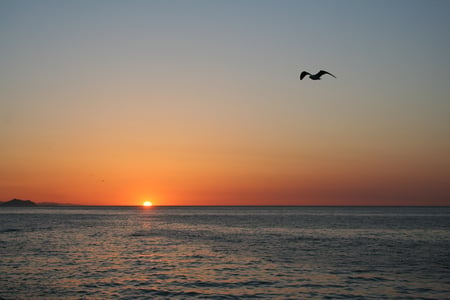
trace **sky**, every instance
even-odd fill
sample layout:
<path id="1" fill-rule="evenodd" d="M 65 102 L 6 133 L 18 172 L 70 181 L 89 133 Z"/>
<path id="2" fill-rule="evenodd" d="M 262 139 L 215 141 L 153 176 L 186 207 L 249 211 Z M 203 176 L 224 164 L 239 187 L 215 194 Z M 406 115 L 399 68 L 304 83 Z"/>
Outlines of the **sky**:
<path id="1" fill-rule="evenodd" d="M 18 198 L 42 202 L 73 203 L 91 205 L 139 205 L 145 200 L 158 205 L 450 205 L 450 0 L 262 1 L 145 1 L 141 0 L 119 1 L 12 1 L 0 0 L 0 202 Z M 324 76 L 321 81 L 298 80 L 303 69 L 314 73 L 323 68 L 338 77 Z"/>

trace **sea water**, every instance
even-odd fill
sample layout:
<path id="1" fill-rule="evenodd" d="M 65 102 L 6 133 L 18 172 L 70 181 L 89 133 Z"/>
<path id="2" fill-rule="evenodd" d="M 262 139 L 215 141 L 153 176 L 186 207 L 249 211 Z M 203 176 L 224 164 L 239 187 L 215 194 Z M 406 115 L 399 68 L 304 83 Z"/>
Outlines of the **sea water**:
<path id="1" fill-rule="evenodd" d="M 34 208 L 0 208 L 0 299 L 275 299 L 450 299 L 450 208 L 440 207 L 174 207 L 55 207 L 51 208 L 38 207 Z"/>

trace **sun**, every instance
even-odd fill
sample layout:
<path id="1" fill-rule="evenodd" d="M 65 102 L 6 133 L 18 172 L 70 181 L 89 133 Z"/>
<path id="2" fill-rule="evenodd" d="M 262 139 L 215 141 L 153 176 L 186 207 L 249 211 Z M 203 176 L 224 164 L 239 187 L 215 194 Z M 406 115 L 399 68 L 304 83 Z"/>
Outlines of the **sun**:
<path id="1" fill-rule="evenodd" d="M 145 201 L 145 203 L 144 201 L 142 205 L 145 207 L 149 207 L 153 205 L 152 202 L 148 201 Z"/>

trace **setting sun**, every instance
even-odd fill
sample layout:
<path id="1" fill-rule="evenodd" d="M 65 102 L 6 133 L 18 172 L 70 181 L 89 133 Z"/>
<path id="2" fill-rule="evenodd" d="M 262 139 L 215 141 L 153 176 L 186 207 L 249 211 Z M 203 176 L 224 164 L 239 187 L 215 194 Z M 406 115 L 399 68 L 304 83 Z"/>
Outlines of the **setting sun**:
<path id="1" fill-rule="evenodd" d="M 144 201 L 146 202 L 143 202 L 143 206 L 148 207 L 152 206 L 153 205 L 152 202 L 148 201 Z"/>

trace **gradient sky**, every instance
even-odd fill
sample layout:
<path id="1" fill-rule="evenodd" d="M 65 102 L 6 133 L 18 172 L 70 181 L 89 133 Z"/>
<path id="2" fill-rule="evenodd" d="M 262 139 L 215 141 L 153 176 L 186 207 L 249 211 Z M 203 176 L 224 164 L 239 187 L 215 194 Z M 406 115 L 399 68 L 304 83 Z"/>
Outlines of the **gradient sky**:
<path id="1" fill-rule="evenodd" d="M 450 0 L 400 1 L 364 0 L 340 1 L 5 1 L 0 3 L 0 202 L 15 198 L 68 203 L 103 205 L 137 205 L 148 199 L 159 205 L 450 205 Z M 325 69 L 336 75 L 337 79 L 325 76 L 322 81 L 298 80 L 300 70 L 314 71 Z"/>

